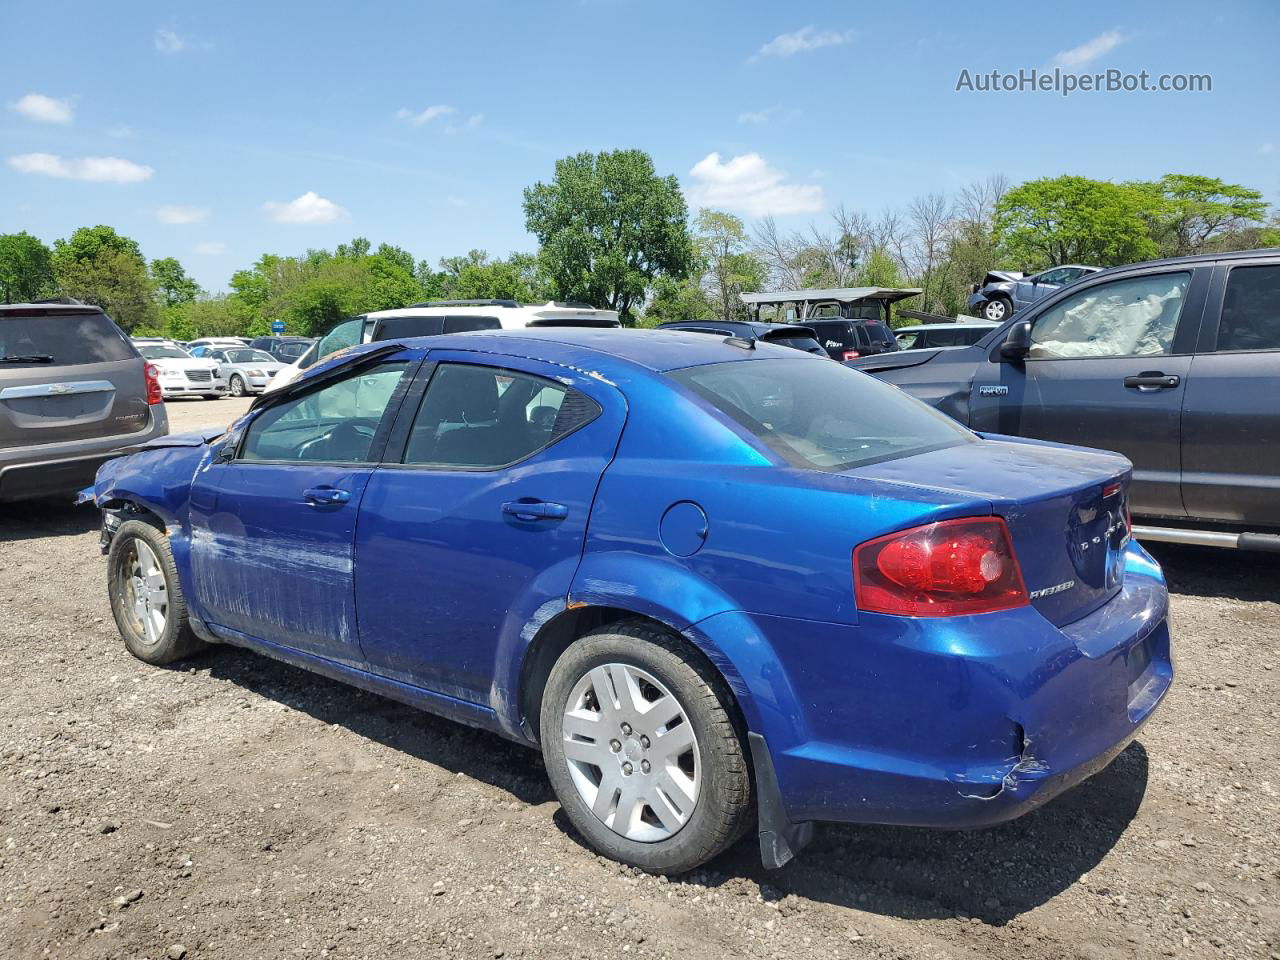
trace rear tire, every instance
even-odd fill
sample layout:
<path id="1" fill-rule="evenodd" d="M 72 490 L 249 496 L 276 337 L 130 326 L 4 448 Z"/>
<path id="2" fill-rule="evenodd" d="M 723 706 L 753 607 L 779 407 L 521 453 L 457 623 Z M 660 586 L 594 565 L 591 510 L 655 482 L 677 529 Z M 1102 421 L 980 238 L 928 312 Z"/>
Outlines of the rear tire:
<path id="1" fill-rule="evenodd" d="M 190 628 L 186 606 L 173 557 L 166 534 L 149 523 L 132 519 L 121 525 L 112 540 L 108 556 L 108 586 L 111 609 L 119 631 L 129 652 L 140 660 L 157 665 L 170 663 L 199 653 L 207 647 Z"/>
<path id="2" fill-rule="evenodd" d="M 751 824 L 752 790 L 743 736 L 734 717 L 732 696 L 722 678 L 679 638 L 646 622 L 615 623 L 592 632 L 573 643 L 553 666 L 544 692 L 540 713 L 541 742 L 548 776 L 567 816 L 593 849 L 610 858 L 655 873 L 679 873 L 694 869 L 732 845 Z M 662 746 L 669 735 L 676 746 Z"/>

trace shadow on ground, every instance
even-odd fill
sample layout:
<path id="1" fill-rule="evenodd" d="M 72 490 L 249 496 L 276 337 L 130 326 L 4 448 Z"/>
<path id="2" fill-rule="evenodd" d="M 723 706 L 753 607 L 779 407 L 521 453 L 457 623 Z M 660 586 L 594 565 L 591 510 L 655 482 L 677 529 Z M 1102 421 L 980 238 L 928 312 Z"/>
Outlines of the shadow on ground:
<path id="1" fill-rule="evenodd" d="M 1143 543 L 1163 568 L 1172 593 L 1205 597 L 1218 597 L 1246 601 L 1280 601 L 1280 554 L 1160 543 Z"/>
<path id="2" fill-rule="evenodd" d="M 42 539 L 55 536 L 74 536 L 98 529 L 100 522 L 100 512 L 90 505 L 75 506 L 73 494 L 56 497 L 21 501 L 10 503 L 0 503 L 0 542 L 17 542 Z"/>
<path id="3" fill-rule="evenodd" d="M 683 879 L 687 882 L 716 887 L 737 877 L 760 883 L 765 897 L 784 901 L 789 895 L 904 918 L 978 917 L 999 925 L 1059 894 L 1097 864 L 1116 843 L 1141 804 L 1147 780 L 1147 754 L 1136 742 L 1111 765 L 1086 783 L 1022 819 L 986 831 L 950 832 L 875 826 L 823 825 L 803 855 L 778 872 L 762 870 L 753 832 L 711 864 Z M 195 665 L 221 679 L 429 763 L 494 786 L 531 805 L 554 800 L 539 754 L 489 733 L 469 728 L 246 651 L 223 647 Z M 554 822 L 585 847 L 561 810 Z"/>

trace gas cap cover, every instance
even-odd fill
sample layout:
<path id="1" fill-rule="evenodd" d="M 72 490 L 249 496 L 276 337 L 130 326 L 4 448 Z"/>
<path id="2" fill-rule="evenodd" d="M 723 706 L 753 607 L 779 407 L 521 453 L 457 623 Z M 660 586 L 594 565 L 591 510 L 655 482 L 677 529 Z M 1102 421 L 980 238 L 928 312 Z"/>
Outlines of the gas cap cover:
<path id="1" fill-rule="evenodd" d="M 691 501 L 680 501 L 670 506 L 663 515 L 660 524 L 660 539 L 665 549 L 674 556 L 683 557 L 691 556 L 698 552 L 705 542 L 709 531 L 709 523 L 706 513 L 699 505 Z"/>

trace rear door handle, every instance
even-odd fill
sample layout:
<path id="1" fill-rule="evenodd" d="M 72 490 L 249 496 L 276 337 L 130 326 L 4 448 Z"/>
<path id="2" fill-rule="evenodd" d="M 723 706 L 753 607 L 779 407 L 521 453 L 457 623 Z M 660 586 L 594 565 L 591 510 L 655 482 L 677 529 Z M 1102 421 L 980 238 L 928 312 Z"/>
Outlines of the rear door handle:
<path id="1" fill-rule="evenodd" d="M 341 505 L 350 501 L 350 492 L 343 489 L 328 487 L 307 488 L 303 493 L 305 501 L 313 505 Z"/>
<path id="2" fill-rule="evenodd" d="M 568 509 L 565 505 L 553 502 L 537 501 L 509 501 L 502 504 L 502 512 L 521 520 L 560 519 L 567 517 Z"/>
<path id="3" fill-rule="evenodd" d="M 1169 375 L 1156 371 L 1149 371 L 1137 375 L 1124 377 L 1123 383 L 1126 388 L 1136 388 L 1144 392 L 1149 392 L 1154 390 L 1176 388 L 1180 383 L 1180 377 L 1176 375 Z"/>

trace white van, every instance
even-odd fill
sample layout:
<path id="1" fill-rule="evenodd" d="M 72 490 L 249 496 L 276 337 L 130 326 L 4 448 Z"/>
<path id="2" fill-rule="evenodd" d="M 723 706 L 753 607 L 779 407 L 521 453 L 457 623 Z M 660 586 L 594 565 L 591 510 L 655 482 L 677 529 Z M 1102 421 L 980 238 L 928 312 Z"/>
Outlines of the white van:
<path id="1" fill-rule="evenodd" d="M 368 313 L 340 323 L 317 342 L 293 364 L 280 370 L 269 383 L 265 392 L 269 393 L 291 382 L 312 365 L 335 352 L 360 343 L 479 330 L 558 326 L 617 328 L 621 326 L 617 311 L 592 308 L 587 304 L 552 302 L 539 305 L 521 304 L 513 300 L 479 300 L 432 301 L 403 308 Z"/>

